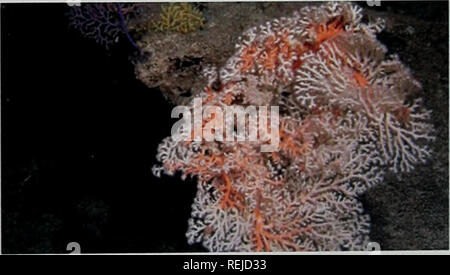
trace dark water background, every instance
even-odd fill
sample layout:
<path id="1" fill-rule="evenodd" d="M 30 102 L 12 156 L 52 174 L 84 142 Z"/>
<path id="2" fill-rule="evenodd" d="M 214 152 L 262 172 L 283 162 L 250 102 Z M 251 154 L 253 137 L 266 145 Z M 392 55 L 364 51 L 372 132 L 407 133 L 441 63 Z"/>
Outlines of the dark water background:
<path id="1" fill-rule="evenodd" d="M 200 246 L 188 246 L 185 235 L 196 183 L 179 181 L 177 177 L 157 179 L 150 174 L 158 143 L 169 134 L 173 122 L 170 118 L 171 107 L 158 90 L 151 90 L 135 79 L 133 66 L 128 57 L 132 55 L 132 48 L 125 40 L 109 52 L 93 41 L 81 37 L 79 33 L 68 28 L 66 14 L 68 7 L 64 4 L 2 4 L 1 106 L 2 124 L 2 253 L 64 253 L 69 242 L 80 242 L 82 252 L 115 252 L 204 251 Z M 380 12 L 391 9 L 423 18 L 438 18 L 449 12 L 438 5 L 430 5 L 425 8 L 407 3 L 387 4 L 383 1 Z"/>
<path id="2" fill-rule="evenodd" d="M 187 245 L 184 234 L 196 185 L 165 178 L 160 180 L 152 176 L 151 171 L 158 143 L 169 134 L 172 123 L 170 116 L 171 107 L 158 90 L 151 90 L 135 78 L 133 65 L 128 61 L 133 49 L 124 41 L 108 53 L 102 46 L 80 36 L 78 32 L 68 28 L 66 4 L 2 5 L 2 225 L 3 253 L 64 252 L 70 241 L 80 242 L 82 252 L 125 252 L 188 251 L 196 248 Z"/>

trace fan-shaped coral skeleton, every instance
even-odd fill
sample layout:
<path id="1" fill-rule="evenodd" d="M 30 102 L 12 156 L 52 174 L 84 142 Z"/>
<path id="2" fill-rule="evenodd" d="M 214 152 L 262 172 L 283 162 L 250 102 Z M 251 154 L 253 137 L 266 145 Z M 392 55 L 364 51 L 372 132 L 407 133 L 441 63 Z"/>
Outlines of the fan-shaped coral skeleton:
<path id="1" fill-rule="evenodd" d="M 205 70 L 209 82 L 200 96 L 204 105 L 227 106 L 236 104 L 249 105 L 280 106 L 279 150 L 275 152 L 260 152 L 261 142 L 175 141 L 169 136 L 159 146 L 157 158 L 163 166 L 153 168 L 156 175 L 164 172 L 172 176 L 175 171 L 181 171 L 183 175 L 197 177 L 198 191 L 193 204 L 187 235 L 189 243 L 201 242 L 210 251 L 293 251 L 316 250 L 365 250 L 368 242 L 369 220 L 357 198 L 370 187 L 383 181 L 384 170 L 409 171 L 415 164 L 425 161 L 430 153 L 426 142 L 432 140 L 432 126 L 426 122 L 430 113 L 423 109 L 418 100 L 409 106 L 406 101 L 420 86 L 395 56 L 386 58 L 386 48 L 376 40 L 376 34 L 384 27 L 381 20 L 367 24 L 362 22 L 362 9 L 349 3 L 333 3 L 303 8 L 292 16 L 274 20 L 245 32 L 240 39 L 235 53 L 222 68 Z"/>

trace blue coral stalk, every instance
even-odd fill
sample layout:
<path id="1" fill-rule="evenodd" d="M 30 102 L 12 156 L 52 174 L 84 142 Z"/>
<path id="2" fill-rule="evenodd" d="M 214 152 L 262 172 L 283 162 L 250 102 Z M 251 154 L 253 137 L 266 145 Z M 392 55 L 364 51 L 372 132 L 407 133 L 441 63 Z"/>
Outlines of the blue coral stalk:
<path id="1" fill-rule="evenodd" d="M 117 4 L 118 10 L 118 12 L 120 20 L 120 25 L 129 42 L 130 42 L 135 49 L 139 50 L 139 48 L 131 36 L 128 31 L 128 29 L 126 26 L 122 10 L 122 4 L 120 3 Z"/>

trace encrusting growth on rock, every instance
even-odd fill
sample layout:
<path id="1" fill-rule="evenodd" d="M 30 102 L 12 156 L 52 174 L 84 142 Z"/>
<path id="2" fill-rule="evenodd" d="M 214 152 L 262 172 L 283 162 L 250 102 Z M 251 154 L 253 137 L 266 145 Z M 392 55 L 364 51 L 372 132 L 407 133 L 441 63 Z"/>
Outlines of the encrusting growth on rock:
<path id="1" fill-rule="evenodd" d="M 363 250 L 367 248 L 370 225 L 358 197 L 370 187 L 383 181 L 383 174 L 388 168 L 395 172 L 410 171 L 416 164 L 425 162 L 431 153 L 426 143 L 433 140 L 432 127 L 427 121 L 430 113 L 422 108 L 418 99 L 406 104 L 420 87 L 396 56 L 386 56 L 387 49 L 376 40 L 376 34 L 383 29 L 383 22 L 362 23 L 362 9 L 350 3 L 330 3 L 319 6 L 305 7 L 290 17 L 279 18 L 245 31 L 236 46 L 236 52 L 221 69 L 209 68 L 203 73 L 209 80 L 203 92 L 198 95 L 204 105 L 222 107 L 235 105 L 280 106 L 279 151 L 261 152 L 260 148 L 263 142 L 236 141 L 232 142 L 212 141 L 176 141 L 171 137 L 164 139 L 158 149 L 157 159 L 162 165 L 154 167 L 153 173 L 158 176 L 163 172 L 169 175 L 181 170 L 183 178 L 190 176 L 198 179 L 198 190 L 192 206 L 192 213 L 187 234 L 189 243 L 201 242 L 209 251 L 272 251 Z"/>

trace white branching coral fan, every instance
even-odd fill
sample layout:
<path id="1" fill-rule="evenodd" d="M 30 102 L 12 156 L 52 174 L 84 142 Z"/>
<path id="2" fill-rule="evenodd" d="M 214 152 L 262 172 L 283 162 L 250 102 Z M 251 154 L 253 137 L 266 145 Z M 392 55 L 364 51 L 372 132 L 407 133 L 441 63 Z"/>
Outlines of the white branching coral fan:
<path id="1" fill-rule="evenodd" d="M 153 169 L 158 177 L 162 172 L 171 175 L 180 170 L 183 176 L 195 176 L 198 181 L 198 191 L 194 201 L 187 235 L 189 243 L 201 242 L 210 251 L 292 251 L 315 250 L 365 250 L 368 242 L 369 220 L 357 198 L 369 188 L 383 181 L 383 171 L 390 169 L 396 172 L 410 171 L 415 164 L 425 161 L 431 155 L 426 143 L 432 140 L 432 127 L 427 121 L 430 113 L 420 106 L 420 100 L 413 100 L 414 92 L 421 87 L 395 56 L 386 57 L 386 48 L 376 40 L 376 35 L 383 27 L 383 21 L 363 24 L 360 7 L 347 3 L 331 3 L 302 9 L 291 17 L 277 19 L 244 32 L 238 44 L 236 52 L 222 68 L 204 71 L 210 82 L 199 96 L 205 106 L 247 105 L 280 106 L 279 150 L 275 152 L 260 152 L 262 142 L 176 141 L 169 136 L 159 146 L 157 158 L 162 165 Z"/>

